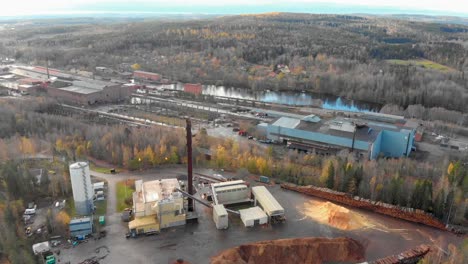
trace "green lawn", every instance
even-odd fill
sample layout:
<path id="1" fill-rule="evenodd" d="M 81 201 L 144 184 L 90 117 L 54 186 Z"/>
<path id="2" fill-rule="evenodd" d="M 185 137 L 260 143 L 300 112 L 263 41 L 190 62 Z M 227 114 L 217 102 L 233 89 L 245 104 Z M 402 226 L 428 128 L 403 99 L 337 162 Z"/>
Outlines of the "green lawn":
<path id="1" fill-rule="evenodd" d="M 70 217 L 72 218 L 76 216 L 76 212 L 74 204 L 74 200 L 72 196 L 66 199 L 65 207 L 65 210 Z"/>
<path id="2" fill-rule="evenodd" d="M 104 215 L 105 217 L 107 210 L 107 199 L 105 200 L 99 201 L 95 201 L 94 204 L 96 207 L 95 215 L 98 217 L 102 215 Z"/>
<path id="3" fill-rule="evenodd" d="M 134 191 L 135 191 L 134 186 L 134 180 L 127 180 L 129 181 L 124 181 L 118 182 L 116 188 L 117 206 L 117 210 L 118 212 L 122 211 L 126 208 L 132 206 L 131 202 L 131 198 Z M 126 203 L 126 199 L 128 203 Z"/>
<path id="4" fill-rule="evenodd" d="M 416 60 L 400 60 L 394 59 L 396 60 L 388 60 L 386 61 L 393 64 L 402 65 L 408 65 L 419 66 L 425 68 L 437 70 L 442 71 L 449 71 L 453 70 L 453 69 L 444 65 L 428 60 L 424 59 Z"/>
<path id="5" fill-rule="evenodd" d="M 91 162 L 90 163 L 90 169 L 97 172 L 107 174 L 111 174 L 110 169 L 112 169 L 113 168 L 107 167 L 102 167 L 98 166 L 95 164 Z M 116 173 L 119 173 L 121 170 L 115 167 Z"/>

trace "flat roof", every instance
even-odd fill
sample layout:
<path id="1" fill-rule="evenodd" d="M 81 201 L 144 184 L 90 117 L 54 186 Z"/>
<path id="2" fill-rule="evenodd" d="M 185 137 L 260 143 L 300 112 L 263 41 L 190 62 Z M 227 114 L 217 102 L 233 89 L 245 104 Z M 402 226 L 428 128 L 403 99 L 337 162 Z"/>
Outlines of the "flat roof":
<path id="1" fill-rule="evenodd" d="M 83 94 L 90 94 L 100 92 L 100 90 L 98 90 L 90 88 L 76 86 L 72 85 L 67 87 L 59 88 L 58 89 L 71 92 Z"/>
<path id="2" fill-rule="evenodd" d="M 89 217 L 85 217 L 81 218 L 77 218 L 73 219 L 70 221 L 70 225 L 80 224 L 85 223 L 91 222 L 91 218 Z"/>
<path id="3" fill-rule="evenodd" d="M 228 186 L 224 186 L 216 188 L 215 189 L 216 192 L 219 192 L 224 191 L 237 189 L 242 188 L 247 188 L 247 185 L 245 184 L 235 184 L 237 185 Z"/>
<path id="4" fill-rule="evenodd" d="M 289 128 L 296 128 L 299 124 L 302 121 L 299 119 L 287 117 L 281 117 L 272 124 L 273 126 L 277 126 Z"/>
<path id="5" fill-rule="evenodd" d="M 252 192 L 257 200 L 263 208 L 266 213 L 270 216 L 275 215 L 279 215 L 284 214 L 284 209 L 273 196 L 268 190 L 265 186 L 254 186 L 256 187 L 252 187 Z"/>
<path id="6" fill-rule="evenodd" d="M 246 208 L 248 209 L 243 209 L 239 210 L 239 212 L 241 216 L 242 219 L 251 220 L 255 220 L 268 217 L 267 215 L 260 207 L 256 206 L 257 207 Z"/>
<path id="7" fill-rule="evenodd" d="M 241 180 L 237 180 L 233 181 L 229 181 L 217 183 L 214 183 L 213 182 L 212 187 L 217 188 L 224 186 L 235 185 L 244 184 L 244 185 L 246 184 L 245 181 Z"/>
<path id="8" fill-rule="evenodd" d="M 180 185 L 178 180 L 174 178 L 175 179 L 164 179 L 146 182 L 144 182 L 142 187 L 143 197 L 145 203 L 158 201 L 164 199 L 171 199 L 175 196 L 179 197 L 180 193 L 176 191 L 174 192 L 176 188 L 180 189 Z"/>

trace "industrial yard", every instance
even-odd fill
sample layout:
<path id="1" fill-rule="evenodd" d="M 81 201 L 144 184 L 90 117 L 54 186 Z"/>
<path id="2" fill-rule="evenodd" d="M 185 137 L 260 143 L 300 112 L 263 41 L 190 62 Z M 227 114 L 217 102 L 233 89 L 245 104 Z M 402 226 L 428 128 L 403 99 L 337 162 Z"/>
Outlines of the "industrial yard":
<path id="1" fill-rule="evenodd" d="M 285 238 L 292 238 L 308 236 L 315 237 L 352 237 L 364 245 L 366 249 L 365 260 L 372 260 L 404 251 L 408 249 L 425 243 L 434 244 L 444 249 L 448 243 L 458 243 L 463 239 L 451 233 L 353 208 L 346 207 L 349 212 L 365 219 L 374 225 L 349 230 L 337 228 L 309 217 L 306 206 L 310 209 L 310 203 L 322 203 L 326 201 L 283 189 L 278 185 L 271 187 L 266 187 L 285 209 L 286 222 L 279 224 L 246 228 L 238 216 L 229 215 L 229 228 L 225 230 L 217 230 L 213 218 L 212 209 L 196 204 L 196 209 L 199 216 L 198 222 L 162 230 L 160 234 L 129 239 L 125 238 L 125 234 L 128 230 L 128 224 L 120 221 L 120 213 L 115 211 L 115 200 L 109 196 L 109 203 L 107 229 L 107 237 L 99 240 L 90 240 L 73 248 L 61 250 L 61 262 L 77 263 L 93 256 L 101 257 L 100 253 L 96 253 L 95 249 L 105 245 L 111 252 L 99 263 L 171 263 L 180 258 L 192 263 L 207 263 L 210 258 L 223 250 L 242 244 L 258 241 Z M 175 178 L 187 170 L 184 166 L 161 169 L 138 173 L 125 173 L 114 175 L 91 172 L 91 174 L 108 180 L 110 194 L 115 186 L 116 182 L 128 178 L 137 179 L 154 180 L 166 178 Z M 209 174 L 209 170 L 197 169 L 194 171 Z M 253 186 L 260 184 L 252 182 Z M 225 173 L 228 177 L 233 174 Z"/>

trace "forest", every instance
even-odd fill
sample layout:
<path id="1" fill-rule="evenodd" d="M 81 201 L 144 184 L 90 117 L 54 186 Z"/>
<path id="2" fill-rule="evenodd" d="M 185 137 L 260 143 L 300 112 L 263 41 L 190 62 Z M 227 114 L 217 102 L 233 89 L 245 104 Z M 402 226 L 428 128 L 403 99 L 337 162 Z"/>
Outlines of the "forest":
<path id="1" fill-rule="evenodd" d="M 375 103 L 396 105 L 405 109 L 411 105 L 420 105 L 427 108 L 435 107 L 467 113 L 468 92 L 466 74 L 468 70 L 468 26 L 412 21 L 387 17 L 271 13 L 258 15 L 228 16 L 194 20 L 148 20 L 140 22 L 91 24 L 18 26 L 13 30 L 0 31 L 0 56 L 13 57 L 23 63 L 44 64 L 47 58 L 52 67 L 84 70 L 93 72 L 96 66 L 105 66 L 122 71 L 131 71 L 130 65 L 137 63 L 145 70 L 161 73 L 167 79 L 185 82 L 197 82 L 259 90 L 290 90 L 323 93 Z"/>

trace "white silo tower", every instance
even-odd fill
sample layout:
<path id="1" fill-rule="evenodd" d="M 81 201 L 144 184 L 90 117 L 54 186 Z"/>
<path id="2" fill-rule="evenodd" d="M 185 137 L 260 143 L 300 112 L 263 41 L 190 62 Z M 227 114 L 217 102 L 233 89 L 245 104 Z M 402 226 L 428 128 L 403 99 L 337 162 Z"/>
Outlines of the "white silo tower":
<path id="1" fill-rule="evenodd" d="M 90 215 L 94 207 L 93 202 L 93 198 L 94 194 L 93 189 L 91 182 L 89 168 L 89 164 L 86 162 L 77 162 L 69 166 L 70 171 L 70 175 L 74 200 L 75 205 L 76 213 L 80 215 Z"/>

